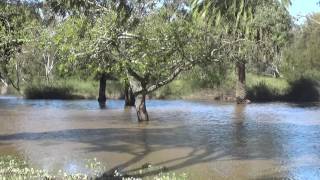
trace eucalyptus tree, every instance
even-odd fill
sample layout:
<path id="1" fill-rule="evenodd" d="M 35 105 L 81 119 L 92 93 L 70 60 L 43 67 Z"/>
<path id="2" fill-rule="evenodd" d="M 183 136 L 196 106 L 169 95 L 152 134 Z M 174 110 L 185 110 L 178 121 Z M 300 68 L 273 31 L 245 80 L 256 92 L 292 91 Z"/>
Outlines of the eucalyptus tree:
<path id="1" fill-rule="evenodd" d="M 274 51 L 270 51 L 270 48 L 263 48 L 267 51 L 262 51 L 258 46 L 262 47 L 265 41 L 269 41 L 271 37 L 274 44 L 282 44 L 277 42 L 277 40 L 282 41 L 280 37 L 276 37 L 273 29 L 268 26 L 257 27 L 257 25 L 267 24 L 273 17 L 271 16 L 273 12 L 270 9 L 274 10 L 278 14 L 285 15 L 275 19 L 279 21 L 272 24 L 281 32 L 278 35 L 288 31 L 290 24 L 290 17 L 286 7 L 291 4 L 289 0 L 284 0 L 280 2 L 276 0 L 217 0 L 213 1 L 209 0 L 193 0 L 192 6 L 195 17 L 204 19 L 208 24 L 213 26 L 220 31 L 222 36 L 230 39 L 234 42 L 232 54 L 226 55 L 226 58 L 236 63 L 237 75 L 236 93 L 237 103 L 242 103 L 247 101 L 245 100 L 246 94 L 245 88 L 246 72 L 246 65 L 250 59 L 257 57 L 252 57 L 252 55 L 253 50 L 258 50 L 254 54 L 262 53 L 270 54 L 268 53 L 278 52 L 278 50 Z M 264 14 L 262 7 L 267 7 L 269 15 Z M 268 19 L 257 18 L 257 15 L 262 16 Z M 283 26 L 281 29 L 277 28 L 277 26 Z M 260 20 L 264 21 L 266 22 L 261 22 Z M 280 49 L 280 46 L 276 47 Z"/>

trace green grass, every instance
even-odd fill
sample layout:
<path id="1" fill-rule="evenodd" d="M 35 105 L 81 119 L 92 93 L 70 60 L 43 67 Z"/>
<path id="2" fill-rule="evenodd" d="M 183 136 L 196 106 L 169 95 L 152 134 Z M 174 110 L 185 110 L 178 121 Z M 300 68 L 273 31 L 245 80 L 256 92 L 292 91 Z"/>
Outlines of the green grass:
<path id="1" fill-rule="evenodd" d="M 187 80 L 178 79 L 165 86 L 162 87 L 153 93 L 151 95 L 152 98 L 161 99 L 179 99 L 183 98 L 183 96 L 191 94 L 199 88 L 199 87 L 194 85 L 191 81 Z"/>
<path id="2" fill-rule="evenodd" d="M 49 83 L 38 83 L 40 82 L 30 84 L 25 86 L 23 92 L 24 97 L 28 99 L 97 99 L 99 88 L 99 81 L 86 81 L 74 79 L 68 79 L 66 80 L 56 80 Z M 123 97 L 123 93 L 122 86 L 120 82 L 112 81 L 107 81 L 107 87 L 106 94 L 108 98 L 117 99 Z"/>
<path id="3" fill-rule="evenodd" d="M 265 76 L 259 76 L 248 72 L 246 81 L 247 91 L 247 97 L 252 101 L 317 101 L 318 99 L 319 86 L 316 81 L 309 78 L 299 78 L 290 81 L 284 78 L 276 78 Z M 150 98 L 159 99 L 198 99 L 231 101 L 235 101 L 235 90 L 236 78 L 234 74 L 232 74 L 227 76 L 223 82 L 218 85 L 209 85 L 196 78 L 180 78 L 150 94 Z M 49 84 L 41 83 L 33 83 L 24 87 L 24 97 L 31 99 L 97 99 L 99 87 L 99 81 L 89 80 L 68 79 L 66 80 L 55 80 Z M 123 85 L 117 81 L 107 81 L 107 98 L 114 99 L 121 99 L 124 97 L 123 90 Z"/>
<path id="4" fill-rule="evenodd" d="M 224 82 L 219 86 L 208 88 L 204 87 L 207 86 L 201 82 L 196 80 L 184 79 L 179 79 L 174 81 L 168 85 L 161 88 L 151 95 L 153 98 L 162 99 L 199 99 L 203 98 L 206 99 L 225 100 L 229 98 L 230 100 L 234 99 L 233 96 L 235 96 L 235 90 L 236 78 L 233 74 L 226 77 Z M 247 90 L 250 94 L 252 91 L 258 90 L 260 92 L 264 87 L 268 91 L 275 96 L 281 95 L 285 94 L 288 90 L 289 84 L 286 79 L 280 78 L 275 78 L 264 76 L 260 76 L 252 74 L 247 74 L 247 79 L 246 84 L 247 86 Z"/>
<path id="5" fill-rule="evenodd" d="M 59 84 L 64 84 L 67 86 L 73 87 L 72 88 L 72 94 L 74 94 L 85 98 L 90 99 L 96 98 L 98 93 L 99 83 L 96 81 L 86 81 L 74 79 L 70 79 L 66 80 L 60 80 L 56 82 Z"/>
<path id="6" fill-rule="evenodd" d="M 1 156 L 0 159 L 0 177 L 7 180 L 26 179 L 46 179 L 50 180 L 59 179 L 76 180 L 85 179 L 89 179 L 89 176 L 85 174 L 77 173 L 79 174 L 69 174 L 62 171 L 60 171 L 55 175 L 50 174 L 48 171 L 43 170 L 30 167 L 26 162 L 22 160 L 12 156 Z"/>
<path id="7" fill-rule="evenodd" d="M 316 81 L 309 78 L 300 78 L 292 80 L 288 80 L 284 78 L 277 78 L 266 76 L 260 76 L 248 72 L 246 81 L 247 93 L 247 98 L 255 102 L 284 101 L 319 101 L 319 86 Z M 200 99 L 213 100 L 234 101 L 235 97 L 235 90 L 236 78 L 233 74 L 227 76 L 221 85 L 216 87 L 206 88 L 206 85 L 202 82 L 198 80 L 186 79 L 178 79 L 154 92 L 151 96 L 152 98 L 161 99 Z"/>
<path id="8" fill-rule="evenodd" d="M 161 173 L 156 175 L 143 178 L 135 178 L 128 176 L 123 177 L 114 175 L 109 175 L 105 176 L 104 172 L 106 172 L 106 168 L 99 162 L 95 159 L 91 160 L 87 160 L 86 166 L 87 170 L 91 174 L 75 173 L 71 174 L 67 173 L 60 169 L 57 173 L 52 173 L 45 170 L 30 167 L 28 163 L 16 157 L 10 156 L 0 156 L 0 175 L 1 179 L 11 180 L 22 179 L 41 179 L 54 180 L 58 179 L 67 180 L 87 180 L 96 178 L 99 179 L 103 179 L 104 177 L 108 177 L 104 179 L 113 179 L 117 180 L 121 179 L 126 180 L 138 180 L 142 179 L 151 180 L 186 180 L 188 179 L 186 174 L 165 173 Z"/>
<path id="9" fill-rule="evenodd" d="M 288 90 L 290 86 L 288 81 L 286 79 L 282 78 L 276 78 L 264 76 L 260 76 L 252 74 L 247 74 L 247 78 L 246 83 L 248 91 L 253 88 L 265 85 L 271 91 L 275 94 L 281 95 L 285 94 Z"/>
<path id="10" fill-rule="evenodd" d="M 72 98 L 76 95 L 72 94 L 73 90 L 73 88 L 72 87 L 68 85 L 55 83 L 56 84 L 32 84 L 28 86 L 24 89 L 24 96 L 28 99 L 74 99 Z"/>
<path id="11" fill-rule="evenodd" d="M 259 102 L 276 101 L 304 102 L 320 101 L 320 97 L 319 84 L 314 80 L 309 78 L 301 77 L 300 78 L 288 81 L 285 79 L 279 78 L 263 77 L 259 76 L 249 75 L 247 83 L 247 96 L 250 100 Z"/>

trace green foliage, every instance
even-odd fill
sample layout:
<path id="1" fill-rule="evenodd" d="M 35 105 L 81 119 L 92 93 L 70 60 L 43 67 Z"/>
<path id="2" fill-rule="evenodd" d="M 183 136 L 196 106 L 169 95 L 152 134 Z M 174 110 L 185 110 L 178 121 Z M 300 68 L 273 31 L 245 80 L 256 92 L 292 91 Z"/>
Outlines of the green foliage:
<path id="1" fill-rule="evenodd" d="M 54 81 L 57 82 L 59 84 L 65 84 L 68 86 L 72 87 L 73 91 L 73 94 L 85 95 L 86 93 L 88 96 L 89 97 L 95 97 L 97 93 L 98 89 L 98 82 L 93 80 L 82 80 L 74 78 L 71 77 L 66 80 L 58 80 Z"/>
<path id="2" fill-rule="evenodd" d="M 226 87 L 227 83 L 231 81 L 229 78 L 231 78 L 231 76 L 227 74 L 232 74 L 232 71 L 229 70 L 233 67 L 230 63 L 225 62 L 221 61 L 223 62 L 217 62 L 213 64 L 208 64 L 196 66 L 196 67 L 186 73 L 183 74 L 183 79 L 190 80 L 192 84 L 196 87 L 207 88 L 211 88 Z"/>
<path id="3" fill-rule="evenodd" d="M 263 84 L 266 86 L 273 92 L 275 92 L 272 94 L 284 95 L 287 91 L 290 86 L 288 80 L 284 78 L 277 78 L 264 76 L 256 75 L 248 72 L 246 84 L 248 89 L 250 89 L 254 87 L 255 86 L 260 86 L 258 85 Z"/>
<path id="4" fill-rule="evenodd" d="M 301 77 L 307 77 L 313 79 L 320 80 L 320 71 L 319 73 L 320 65 L 320 35 L 319 37 L 320 29 L 320 25 L 309 19 L 302 27 L 294 30 L 294 37 L 291 44 L 289 48 L 287 48 L 284 54 L 284 62 L 281 69 L 283 70 L 287 78 L 291 80 L 295 80 Z M 315 14 L 310 18 L 320 21 L 320 14 Z"/>
<path id="5" fill-rule="evenodd" d="M 122 87 L 124 82 L 130 83 L 134 90 L 135 95 L 152 92 L 160 88 L 154 95 L 158 97 L 181 96 L 203 89 L 222 89 L 228 91 L 233 89 L 236 78 L 233 73 L 234 62 L 247 63 L 249 70 L 259 74 L 271 66 L 276 67 L 281 66 L 286 78 L 293 80 L 303 77 L 319 78 L 317 57 L 319 26 L 314 22 L 319 20 L 318 15 L 311 16 L 306 24 L 301 29 L 295 30 L 295 37 L 292 46 L 286 50 L 284 64 L 282 60 L 282 48 L 287 46 L 291 24 L 291 19 L 286 8 L 291 2 L 274 0 L 208 1 L 194 0 L 192 4 L 186 1 L 140 1 L 76 1 L 54 0 L 46 2 L 47 7 L 36 1 L 24 1 L 20 4 L 2 2 L 0 6 L 1 10 L 1 27 L 0 31 L 1 49 L 0 80 L 16 85 L 21 84 L 31 90 L 25 92 L 46 96 L 40 93 L 50 94 L 54 91 L 59 92 L 58 96 L 72 96 L 79 95 L 93 98 L 97 92 L 98 82 L 88 83 L 101 74 L 106 73 L 116 77 L 116 81 L 108 82 L 107 87 L 108 95 L 112 97 L 121 97 L 123 93 Z M 288 86 L 283 79 L 263 78 L 266 84 L 260 84 L 261 78 L 249 75 L 247 83 L 249 89 L 257 89 L 266 86 L 282 95 Z M 171 85 L 162 87 L 176 79 L 180 78 Z M 63 83 L 59 83 L 60 79 L 70 79 Z M 40 81 L 35 85 L 25 85 L 36 81 Z M 16 10 L 17 14 L 12 14 L 12 10 Z M 8 28 L 7 23 L 11 24 L 9 32 Z M 187 10 L 191 5 L 192 11 Z M 54 84 L 49 87 L 49 83 Z"/>
<path id="6" fill-rule="evenodd" d="M 312 79 L 302 77 L 294 81 L 290 82 L 290 88 L 287 94 L 286 99 L 286 100 L 290 101 L 299 102 L 306 102 L 319 101 L 320 99 L 320 92 L 319 83 Z"/>
<path id="7" fill-rule="evenodd" d="M 260 102 L 277 101 L 279 101 L 281 98 L 280 93 L 279 95 L 275 89 L 273 89 L 264 82 L 260 82 L 260 83 L 249 88 L 248 87 L 247 94 L 247 98 L 251 100 L 251 101 Z"/>
<path id="8" fill-rule="evenodd" d="M 260 76 L 252 74 L 248 74 L 247 83 L 246 81 L 247 87 L 247 98 L 252 101 L 257 102 L 281 101 L 286 99 L 283 98 L 287 95 L 288 90 L 290 86 L 287 80 L 282 78 L 276 78 L 272 77 Z"/>
<path id="9" fill-rule="evenodd" d="M 23 84 L 22 86 L 24 98 L 25 97 L 28 99 L 66 99 L 64 100 L 71 99 L 97 99 L 98 91 L 98 87 L 99 85 L 97 81 L 89 79 L 87 80 L 83 80 L 72 77 L 65 80 L 61 79 L 52 80 L 49 85 L 45 82 L 34 82 L 30 84 Z M 107 81 L 107 87 L 106 96 L 111 99 L 118 99 L 123 98 L 123 84 L 118 81 Z"/>
<path id="10" fill-rule="evenodd" d="M 14 86 L 18 90 L 20 89 L 19 85 L 20 77 L 20 67 L 22 63 L 19 59 L 15 59 L 16 55 L 22 51 L 22 45 L 28 42 L 32 31 L 34 26 L 37 26 L 39 16 L 36 11 L 33 7 L 28 5 L 35 3 L 33 1 L 22 3 L 18 1 L 12 2 L 11 3 L 2 1 L 0 4 L 0 79 Z"/>
<path id="11" fill-rule="evenodd" d="M 257 102 L 280 101 L 304 102 L 315 101 L 319 101 L 320 93 L 319 83 L 312 79 L 303 77 L 301 78 L 289 81 L 285 80 L 286 79 L 268 78 L 264 77 L 264 78 L 254 76 L 249 79 L 254 79 L 254 81 L 251 80 L 247 88 L 247 97 L 251 100 Z"/>
<path id="12" fill-rule="evenodd" d="M 191 94 L 195 91 L 200 89 L 200 88 L 196 81 L 195 81 L 188 79 L 187 80 L 183 79 L 179 79 L 175 80 L 171 83 L 162 87 L 155 91 L 156 92 L 151 93 L 151 97 L 153 98 L 160 99 L 180 99 Z"/>
<path id="13" fill-rule="evenodd" d="M 31 84 L 24 89 L 24 94 L 25 98 L 30 99 L 72 99 L 74 98 L 73 93 L 72 95 L 73 90 L 71 86 L 67 86 L 58 84 L 50 84 L 52 85 L 44 84 L 35 84 L 37 85 Z"/>
<path id="14" fill-rule="evenodd" d="M 281 3 L 277 0 L 248 0 L 242 0 L 238 1 L 234 0 L 220 1 L 193 0 L 193 14 L 196 19 L 202 19 L 217 30 L 225 40 L 230 42 L 229 50 L 222 55 L 222 59 L 242 64 L 243 63 L 249 63 L 251 70 L 262 65 L 267 67 L 271 65 L 275 67 L 279 66 L 281 57 L 281 51 L 283 47 L 285 47 L 288 41 L 289 33 L 291 26 L 291 18 L 286 8 L 290 3 L 289 1 L 281 1 Z"/>

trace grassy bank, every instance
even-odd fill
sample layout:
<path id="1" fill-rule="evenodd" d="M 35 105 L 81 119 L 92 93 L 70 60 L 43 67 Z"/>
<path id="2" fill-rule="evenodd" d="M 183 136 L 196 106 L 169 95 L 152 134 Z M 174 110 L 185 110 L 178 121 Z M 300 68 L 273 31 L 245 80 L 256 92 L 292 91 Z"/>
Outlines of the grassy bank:
<path id="1" fill-rule="evenodd" d="M 221 85 L 215 86 L 206 87 L 201 83 L 197 81 L 187 80 L 177 80 L 155 92 L 152 97 L 163 99 L 201 99 L 212 100 L 231 101 L 235 101 L 235 91 L 236 77 L 230 76 L 225 79 Z M 252 74 L 248 74 L 246 83 L 247 87 L 247 91 L 250 99 L 257 100 L 265 95 L 264 90 L 273 95 L 284 95 L 287 91 L 289 87 L 289 84 L 287 80 L 280 78 L 275 78 L 263 76 L 259 76 Z"/>
<path id="2" fill-rule="evenodd" d="M 313 79 L 301 77 L 289 80 L 282 78 L 276 78 L 265 76 L 260 76 L 252 74 L 247 74 L 247 79 L 246 83 L 247 89 L 247 98 L 254 102 L 285 101 L 293 101 L 297 102 L 310 101 L 319 101 L 320 97 L 319 83 Z M 235 101 L 235 87 L 236 81 L 234 76 L 228 76 L 220 85 L 209 85 L 199 81 L 199 80 L 189 78 L 183 79 L 178 79 L 150 94 L 149 97 L 153 99 L 176 99 L 201 100 Z M 97 81 L 87 81 L 72 79 L 65 80 L 57 80 L 47 84 L 45 83 L 33 83 L 23 86 L 23 96 L 28 99 L 97 99 L 99 84 Z M 124 97 L 122 84 L 117 81 L 107 81 L 107 97 L 111 99 L 121 99 Z"/>
<path id="3" fill-rule="evenodd" d="M 247 98 L 255 102 L 283 101 L 288 102 L 311 102 L 320 100 L 320 94 L 319 83 L 313 79 L 301 77 L 294 80 L 288 81 L 281 79 L 265 79 L 257 82 L 248 87 L 247 94 Z"/>
<path id="4" fill-rule="evenodd" d="M 99 88 L 99 83 L 96 81 L 84 81 L 78 80 L 71 79 L 67 80 L 58 80 L 48 83 L 32 83 L 24 87 L 22 92 L 24 97 L 28 99 L 64 99 L 62 100 L 71 99 L 97 99 L 98 92 Z M 107 91 L 106 93 L 108 98 L 117 99 L 123 97 L 122 87 L 119 82 L 111 81 L 107 81 Z"/>
<path id="5" fill-rule="evenodd" d="M 252 75 L 252 74 L 248 76 L 247 81 L 247 98 L 255 102 L 279 101 L 284 100 L 283 98 L 287 93 L 290 87 L 290 84 L 286 79 L 282 78 L 277 78 L 262 76 Z"/>
<path id="6" fill-rule="evenodd" d="M 276 78 L 265 76 L 260 76 L 252 74 L 248 74 L 246 83 L 247 91 L 247 98 L 254 102 L 284 101 L 293 102 L 299 102 L 320 101 L 320 87 L 318 82 L 310 78 L 299 77 L 299 78 L 288 80 L 284 78 Z M 219 86 L 208 88 L 204 88 L 201 83 L 188 80 L 179 79 L 153 93 L 151 97 L 158 99 L 186 99 L 209 100 L 231 101 L 235 101 L 235 86 L 236 82 L 235 77 L 229 77 Z"/>

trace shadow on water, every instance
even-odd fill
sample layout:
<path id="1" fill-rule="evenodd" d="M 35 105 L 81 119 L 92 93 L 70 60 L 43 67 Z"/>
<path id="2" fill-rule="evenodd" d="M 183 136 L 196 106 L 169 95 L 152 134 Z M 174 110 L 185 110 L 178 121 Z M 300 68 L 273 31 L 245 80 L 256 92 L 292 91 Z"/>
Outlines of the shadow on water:
<path id="1" fill-rule="evenodd" d="M 227 160 L 273 159 L 294 157 L 299 155 L 301 156 L 319 152 L 319 148 L 310 147 L 310 144 L 318 142 L 319 137 L 319 125 L 305 127 L 300 125 L 296 127 L 280 124 L 276 125 L 272 124 L 261 126 L 257 124 L 254 127 L 246 122 L 245 110 L 245 106 L 236 106 L 232 124 L 217 124 L 213 126 L 195 127 L 182 126 L 173 128 L 147 128 L 148 124 L 140 124 L 141 128 L 136 129 L 128 128 L 112 129 L 114 128 L 88 129 L 70 129 L 58 131 L 34 133 L 29 132 L 12 134 L 4 134 L 0 135 L 1 147 L 3 142 L 20 141 L 30 141 L 59 140 L 59 142 L 79 142 L 88 144 L 91 146 L 85 150 L 88 152 L 102 152 L 106 151 L 110 152 L 127 153 L 133 155 L 133 158 L 122 164 L 111 169 L 120 169 L 125 175 L 140 169 L 126 169 L 133 164 L 143 159 L 151 153 L 157 151 L 165 149 L 181 148 L 192 148 L 191 152 L 185 156 L 172 159 L 151 165 L 165 167 L 165 169 L 158 169 L 154 171 L 150 171 L 137 175 L 141 177 L 158 174 L 159 172 L 168 170 L 173 171 L 199 163 L 209 162 L 222 159 Z M 167 166 L 163 166 L 171 162 L 178 162 L 173 165 Z M 194 134 L 191 128 L 195 128 L 198 134 Z M 284 149 L 287 145 L 291 149 Z M 283 131 L 289 128 L 292 131 Z M 308 131 L 300 130 L 304 128 Z"/>

